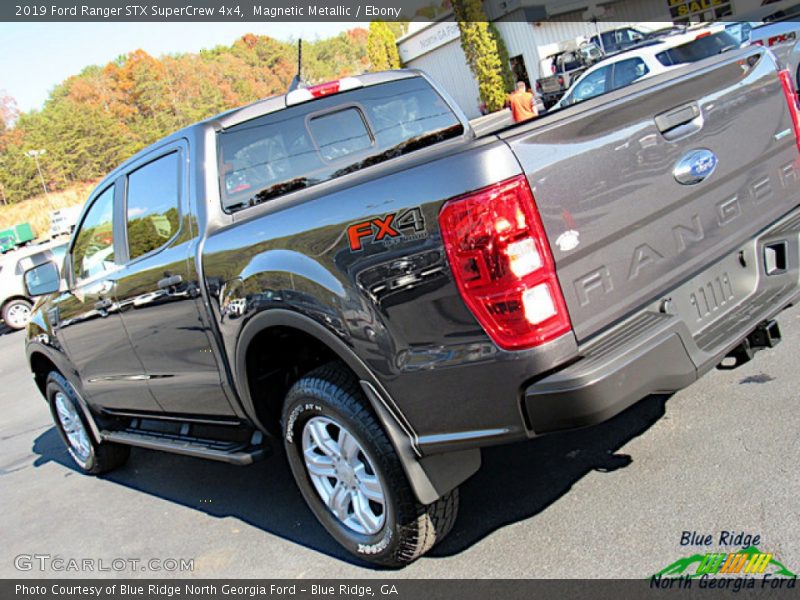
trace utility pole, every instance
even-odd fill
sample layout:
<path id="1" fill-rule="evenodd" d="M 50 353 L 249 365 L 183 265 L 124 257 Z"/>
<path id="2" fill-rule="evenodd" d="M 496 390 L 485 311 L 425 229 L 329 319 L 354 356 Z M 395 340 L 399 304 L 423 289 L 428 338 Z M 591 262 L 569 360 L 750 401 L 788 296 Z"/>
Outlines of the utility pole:
<path id="1" fill-rule="evenodd" d="M 35 161 L 40 180 L 46 197 L 52 211 L 54 209 L 43 175 L 40 164 L 39 157 L 46 154 L 46 149 L 40 149 L 38 150 L 31 150 L 25 153 L 27 156 L 33 158 Z"/>

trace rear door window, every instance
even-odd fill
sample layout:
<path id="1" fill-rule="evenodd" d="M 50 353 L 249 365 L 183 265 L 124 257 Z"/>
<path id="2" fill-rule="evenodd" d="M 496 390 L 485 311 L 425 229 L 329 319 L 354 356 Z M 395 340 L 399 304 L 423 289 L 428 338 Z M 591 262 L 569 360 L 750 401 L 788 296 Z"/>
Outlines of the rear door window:
<path id="1" fill-rule="evenodd" d="M 127 237 L 130 261 L 159 248 L 170 240 L 177 231 L 179 220 L 179 152 L 173 152 L 141 167 L 128 176 L 126 217 L 127 221 Z"/>
<path id="2" fill-rule="evenodd" d="M 233 126 L 218 134 L 220 185 L 224 209 L 234 211 L 261 203 L 293 191 L 309 187 L 462 134 L 463 127 L 448 105 L 422 77 L 415 77 L 366 87 L 304 103 Z"/>
<path id="3" fill-rule="evenodd" d="M 632 58 L 626 60 L 620 61 L 614 64 L 614 72 L 612 89 L 615 90 L 630 85 L 647 74 L 650 71 L 644 61 L 640 58 Z"/>

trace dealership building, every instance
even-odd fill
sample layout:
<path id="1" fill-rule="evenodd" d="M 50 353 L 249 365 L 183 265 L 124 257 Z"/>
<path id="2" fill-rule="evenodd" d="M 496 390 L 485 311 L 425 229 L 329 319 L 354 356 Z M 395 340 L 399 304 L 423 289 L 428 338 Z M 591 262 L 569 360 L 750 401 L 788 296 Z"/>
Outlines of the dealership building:
<path id="1" fill-rule="evenodd" d="M 548 2 L 541 0 L 484 0 L 484 9 L 505 43 L 515 78 L 533 85 L 540 76 L 540 62 L 557 51 L 560 44 L 608 30 L 641 23 L 695 22 L 711 20 L 745 12 L 761 4 L 761 0 L 618 0 L 614 1 L 590 0 L 559 0 Z M 424 23 L 412 22 L 408 33 L 398 40 L 399 54 L 406 67 L 423 69 L 450 93 L 470 118 L 478 116 L 480 103 L 478 87 L 460 46 L 459 30 L 451 12 L 437 21 Z"/>

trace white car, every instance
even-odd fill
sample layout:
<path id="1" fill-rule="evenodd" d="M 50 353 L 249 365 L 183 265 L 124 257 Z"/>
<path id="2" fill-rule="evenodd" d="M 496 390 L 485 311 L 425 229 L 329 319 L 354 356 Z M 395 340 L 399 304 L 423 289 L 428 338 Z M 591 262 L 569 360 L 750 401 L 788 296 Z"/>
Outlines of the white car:
<path id="1" fill-rule="evenodd" d="M 570 88 L 554 108 L 561 108 L 587 100 L 629 85 L 644 78 L 652 77 L 683 65 L 703 59 L 740 46 L 739 42 L 721 26 L 692 31 L 645 43 L 633 49 L 612 56 L 588 69 Z"/>
<path id="2" fill-rule="evenodd" d="M 785 62 L 791 50 L 800 39 L 800 0 L 785 0 L 778 2 L 766 4 L 756 11 L 745 16 L 752 28 L 749 35 L 751 43 L 770 48 L 780 61 Z"/>
<path id="3" fill-rule="evenodd" d="M 0 261 L 0 316 L 7 327 L 13 330 L 23 329 L 27 324 L 31 314 L 31 310 L 34 300 L 28 296 L 23 283 L 23 275 L 25 271 L 45 262 L 54 261 L 61 265 L 66 254 L 67 242 L 50 241 L 43 244 L 22 248 L 6 255 Z"/>

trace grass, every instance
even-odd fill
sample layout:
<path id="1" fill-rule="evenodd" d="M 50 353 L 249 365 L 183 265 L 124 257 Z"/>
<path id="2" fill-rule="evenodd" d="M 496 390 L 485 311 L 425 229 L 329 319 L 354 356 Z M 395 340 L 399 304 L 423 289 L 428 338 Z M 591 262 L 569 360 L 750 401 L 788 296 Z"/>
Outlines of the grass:
<path id="1" fill-rule="evenodd" d="M 58 192 L 50 192 L 49 199 L 44 194 L 13 204 L 4 205 L 0 204 L 0 230 L 22 223 L 30 223 L 39 240 L 49 238 L 50 218 L 50 213 L 54 210 L 75 205 L 82 205 L 97 182 L 79 183 L 72 188 Z"/>

